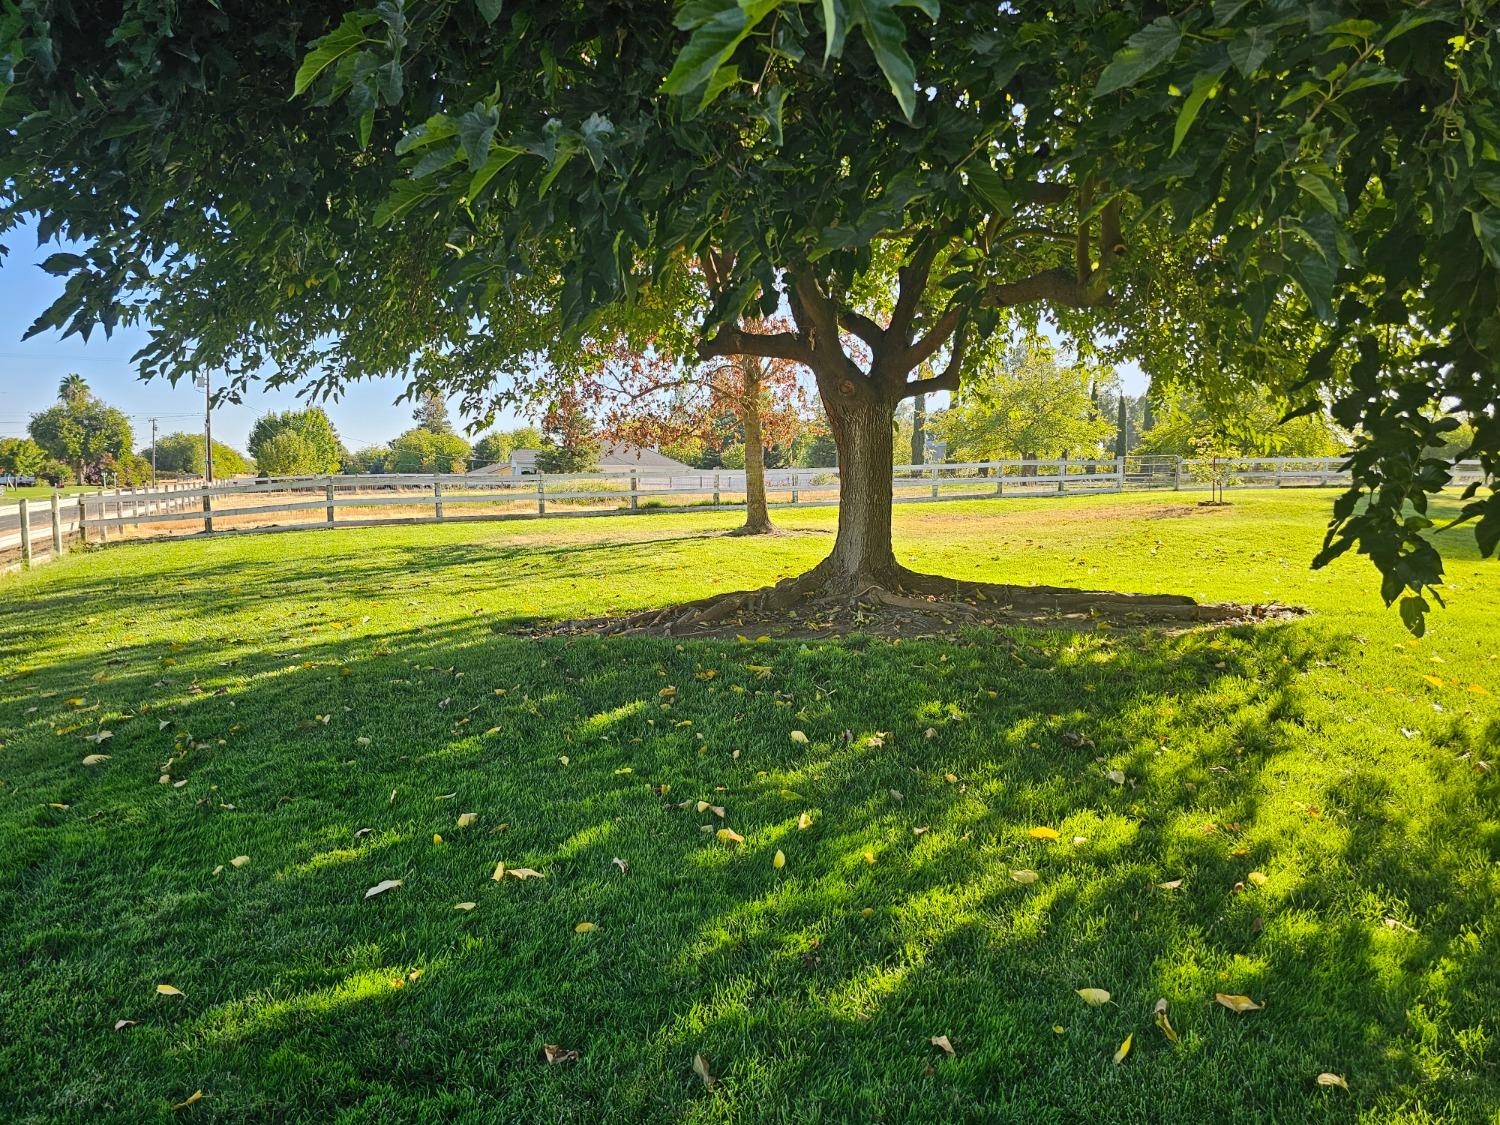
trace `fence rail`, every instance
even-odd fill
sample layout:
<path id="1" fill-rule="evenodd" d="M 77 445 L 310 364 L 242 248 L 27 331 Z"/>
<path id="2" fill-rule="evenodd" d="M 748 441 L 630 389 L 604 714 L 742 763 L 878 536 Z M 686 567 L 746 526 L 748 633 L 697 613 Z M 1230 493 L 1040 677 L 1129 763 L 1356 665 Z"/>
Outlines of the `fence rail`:
<path id="1" fill-rule="evenodd" d="M 664 472 L 642 470 L 633 472 L 504 477 L 485 474 L 396 474 L 244 479 L 210 483 L 198 481 L 28 501 L 0 509 L 0 555 L 18 553 L 22 566 L 59 556 L 70 542 L 97 543 L 128 535 L 144 537 L 404 523 L 625 514 L 656 509 L 735 508 L 744 505 L 745 481 L 743 470 Z M 1034 459 L 893 466 L 892 497 L 899 503 L 957 499 L 1041 497 L 1158 489 L 1186 491 L 1246 487 L 1317 487 L 1348 484 L 1342 458 L 1253 458 L 1190 460 L 1171 457 L 1128 457 L 1105 461 Z M 837 468 L 767 470 L 767 496 L 773 508 L 837 504 L 839 481 Z M 1450 469 L 1454 485 L 1483 479 L 1478 462 L 1460 462 Z"/>

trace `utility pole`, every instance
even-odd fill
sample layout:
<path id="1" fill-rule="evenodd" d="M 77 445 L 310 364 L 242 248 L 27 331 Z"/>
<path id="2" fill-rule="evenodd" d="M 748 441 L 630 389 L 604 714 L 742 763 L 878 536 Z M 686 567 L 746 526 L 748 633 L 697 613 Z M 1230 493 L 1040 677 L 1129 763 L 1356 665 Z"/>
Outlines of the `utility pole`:
<path id="1" fill-rule="evenodd" d="M 211 419 L 212 405 L 211 374 L 207 372 L 197 378 L 199 378 L 205 391 L 205 483 L 213 483 L 212 436 Z"/>
<path id="2" fill-rule="evenodd" d="M 151 453 L 151 484 L 154 489 L 157 482 L 157 431 L 158 419 L 154 417 L 150 419 L 152 430 Z"/>

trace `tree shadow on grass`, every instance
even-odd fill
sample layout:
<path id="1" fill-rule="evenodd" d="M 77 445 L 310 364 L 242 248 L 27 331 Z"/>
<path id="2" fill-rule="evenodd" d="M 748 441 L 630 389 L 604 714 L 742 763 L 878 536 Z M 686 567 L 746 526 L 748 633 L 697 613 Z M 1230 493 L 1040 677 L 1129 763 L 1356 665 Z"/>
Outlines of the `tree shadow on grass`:
<path id="1" fill-rule="evenodd" d="M 204 1115 L 223 1119 L 752 1120 L 1293 1120 L 1404 1108 L 1474 1120 L 1495 1095 L 1491 965 L 1493 865 L 1472 835 L 1478 779 L 1432 756 L 1430 791 L 1404 795 L 1379 755 L 1344 755 L 1309 716 L 1307 670 L 1347 655 L 1298 626 L 1161 635 L 974 634 L 950 643 L 736 644 L 625 639 L 528 640 L 494 634 L 491 621 L 464 620 L 237 647 L 227 668 L 214 638 L 185 642 L 174 655 L 122 646 L 102 683 L 97 660 L 56 661 L 0 685 L 8 753 L 0 805 L 0 939 L 15 955 L 0 991 L 0 1092 L 22 1120 L 71 1120 L 99 1111 L 144 1120 L 201 1086 Z M 1155 999 L 1166 997 L 1183 1040 L 1173 1047 L 1150 1024 Z M 1266 1010 L 1236 1016 L 1212 1003 L 1215 991 L 1250 993 Z M 100 724 L 114 731 L 103 767 L 79 765 Z M 548 1067 L 538 1057 L 544 1042 L 582 1051 L 577 1065 Z M 496 862 L 544 871 L 544 879 L 491 879 Z M 1323 1069 L 1347 1074 L 1353 1094 L 1312 1084 Z M 712 1092 L 691 1074 L 698 1053 L 722 1080 Z M 1090 1009 L 1073 992 L 1107 987 L 1115 1003 Z M 366 902 L 364 890 L 387 878 L 405 885 Z M 1127 1033 L 1136 1046 L 1124 1065 L 1109 1060 Z M 928 1043 L 946 1034 L 959 1053 L 950 1061 Z M 161 981 L 183 989 L 181 1001 L 152 994 Z M 254 576 L 231 601 L 253 606 Z"/>

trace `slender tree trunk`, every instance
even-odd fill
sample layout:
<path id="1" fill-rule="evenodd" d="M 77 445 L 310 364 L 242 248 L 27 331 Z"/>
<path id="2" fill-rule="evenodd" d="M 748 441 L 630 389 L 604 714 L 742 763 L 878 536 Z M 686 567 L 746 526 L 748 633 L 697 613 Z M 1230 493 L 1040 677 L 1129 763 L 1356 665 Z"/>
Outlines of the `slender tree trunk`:
<path id="1" fill-rule="evenodd" d="M 894 404 L 871 396 L 823 396 L 838 454 L 840 497 L 837 534 L 832 552 L 814 571 L 818 581 L 837 591 L 855 591 L 867 585 L 891 586 L 898 583 L 903 572 L 895 560 L 892 544 L 892 485 Z"/>
<path id="2" fill-rule="evenodd" d="M 765 483 L 764 447 L 761 426 L 762 397 L 760 359 L 750 356 L 740 356 L 738 360 L 743 380 L 742 417 L 745 441 L 746 518 L 742 534 L 765 534 L 774 530 L 769 516 Z"/>
<path id="3" fill-rule="evenodd" d="M 913 427 L 911 443 L 911 465 L 924 465 L 925 453 L 925 424 L 926 420 L 925 395 L 914 395 L 913 404 Z"/>

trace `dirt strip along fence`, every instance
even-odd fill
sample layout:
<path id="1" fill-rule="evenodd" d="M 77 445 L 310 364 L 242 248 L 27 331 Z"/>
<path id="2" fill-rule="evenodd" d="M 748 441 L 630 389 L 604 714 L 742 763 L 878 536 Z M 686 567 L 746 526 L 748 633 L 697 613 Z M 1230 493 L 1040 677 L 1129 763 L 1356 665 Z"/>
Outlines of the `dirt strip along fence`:
<path id="1" fill-rule="evenodd" d="M 31 565 L 60 555 L 71 544 L 99 545 L 116 540 L 386 524 L 616 515 L 647 512 L 743 508 L 745 501 L 744 471 L 722 469 L 671 473 L 654 471 L 509 477 L 496 474 L 384 474 L 185 482 L 26 501 L 0 509 L 0 566 Z M 1279 458 L 1192 460 L 1169 457 L 1127 457 L 1101 461 L 1058 459 L 993 461 L 894 466 L 892 486 L 896 503 L 985 498 L 1040 498 L 1147 490 L 1202 491 L 1212 489 L 1348 486 L 1342 458 Z M 767 492 L 772 508 L 837 504 L 839 482 L 837 468 L 766 470 Z M 1451 469 L 1455 486 L 1482 479 L 1478 462 L 1462 462 Z"/>

